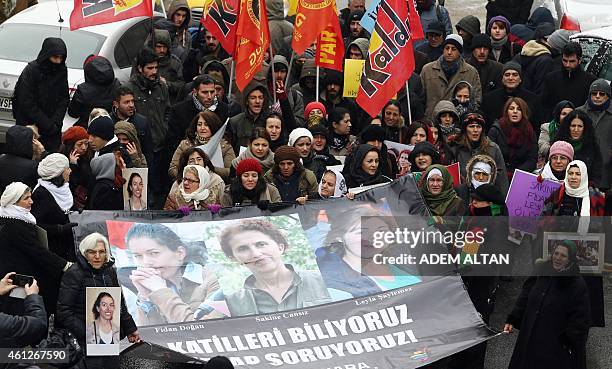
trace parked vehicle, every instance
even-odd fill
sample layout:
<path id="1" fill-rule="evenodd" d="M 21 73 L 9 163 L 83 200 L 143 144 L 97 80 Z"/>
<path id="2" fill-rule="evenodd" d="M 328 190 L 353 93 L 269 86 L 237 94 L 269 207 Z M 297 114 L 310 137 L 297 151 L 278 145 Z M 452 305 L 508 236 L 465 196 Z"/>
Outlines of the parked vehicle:
<path id="1" fill-rule="evenodd" d="M 71 31 L 69 21 L 74 2 L 69 0 L 58 0 L 56 1 L 44 1 L 17 14 L 0 25 L 0 87 L 0 143 L 5 142 L 6 130 L 15 123 L 12 113 L 11 98 L 18 78 L 28 62 L 36 59 L 44 39 L 48 37 L 60 37 L 66 42 L 68 52 L 66 63 L 68 70 L 68 83 L 71 94 L 84 79 L 83 62 L 88 55 L 95 54 L 106 57 L 113 66 L 116 78 L 123 82 L 129 80 L 132 63 L 151 29 L 151 17 L 138 17 L 113 23 L 89 27 Z M 66 115 L 64 122 L 64 131 L 77 120 Z M 153 17 L 160 17 L 161 13 L 155 12 Z"/>
<path id="2" fill-rule="evenodd" d="M 612 26 L 602 28 L 596 29 L 572 35 L 570 39 L 578 42 L 582 46 L 583 52 L 582 62 L 584 69 L 591 73 L 599 78 L 603 78 L 612 82 Z"/>
<path id="3" fill-rule="evenodd" d="M 560 28 L 573 29 L 584 31 L 601 28 L 608 26 L 612 26 L 612 1 L 608 0 L 535 0 L 532 7 L 532 11 L 538 7 L 543 6 L 549 9 L 552 13 Z"/>

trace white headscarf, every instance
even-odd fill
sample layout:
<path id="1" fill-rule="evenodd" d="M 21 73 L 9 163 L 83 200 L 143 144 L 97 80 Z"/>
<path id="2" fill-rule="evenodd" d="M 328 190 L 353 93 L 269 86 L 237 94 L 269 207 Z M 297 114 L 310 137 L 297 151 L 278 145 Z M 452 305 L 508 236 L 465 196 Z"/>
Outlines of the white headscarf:
<path id="1" fill-rule="evenodd" d="M 472 169 L 471 178 L 472 176 L 471 182 L 473 186 L 475 189 L 484 184 L 486 184 L 490 183 L 491 173 L 492 175 L 492 170 L 491 166 L 487 163 L 479 161 L 474 164 Z M 478 181 L 474 178 L 474 174 L 481 172 L 485 173 L 489 175 L 489 181 L 485 182 Z"/>
<path id="2" fill-rule="evenodd" d="M 21 198 L 25 192 L 29 191 L 28 186 L 20 182 L 13 182 L 6 187 L 0 199 L 0 217 L 4 218 L 8 218 L 21 220 L 31 224 L 36 224 L 36 220 L 29 210 L 19 206 L 15 205 Z"/>
<path id="3" fill-rule="evenodd" d="M 185 178 L 185 175 L 190 168 L 192 168 L 196 170 L 198 174 L 199 186 L 197 190 L 189 194 L 184 191 L 184 187 L 181 183 L 180 192 L 185 201 L 188 202 L 194 201 L 195 209 L 197 210 L 200 208 L 199 205 L 200 202 L 205 200 L 209 197 L 210 193 L 209 189 L 207 188 L 210 182 L 210 175 L 207 168 L 197 165 L 187 165 L 183 171 L 183 178 Z"/>
<path id="4" fill-rule="evenodd" d="M 579 160 L 571 161 L 566 169 L 566 175 L 564 181 L 565 191 L 569 196 L 582 199 L 582 203 L 579 216 L 586 217 L 590 216 L 590 202 L 588 184 L 588 175 L 587 168 L 585 163 Z M 568 180 L 568 175 L 569 171 L 572 166 L 578 166 L 581 175 L 580 186 L 576 189 L 570 187 Z"/>
<path id="5" fill-rule="evenodd" d="M 347 193 L 348 189 L 346 185 L 346 182 L 343 175 L 337 170 L 333 169 L 328 169 L 324 172 L 323 177 L 328 172 L 334 173 L 336 178 L 334 192 L 331 197 L 338 198 L 336 197 L 341 197 Z M 321 192 L 322 188 L 322 178 L 319 184 L 318 189 L 318 193 L 322 196 Z"/>
<path id="6" fill-rule="evenodd" d="M 563 181 L 557 178 L 554 174 L 550 165 L 550 161 L 545 164 L 545 165 L 540 175 L 543 179 L 546 179 L 551 180 L 557 182 L 563 182 Z"/>

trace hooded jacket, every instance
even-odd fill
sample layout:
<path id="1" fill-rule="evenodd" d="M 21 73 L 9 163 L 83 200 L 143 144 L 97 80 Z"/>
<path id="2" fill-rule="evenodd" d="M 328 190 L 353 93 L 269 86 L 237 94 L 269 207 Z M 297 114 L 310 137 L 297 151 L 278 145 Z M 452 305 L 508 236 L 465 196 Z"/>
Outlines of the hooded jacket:
<path id="1" fill-rule="evenodd" d="M 185 10 L 187 13 L 187 15 L 181 26 L 176 30 L 176 37 L 172 37 L 176 46 L 180 47 L 188 52 L 191 48 L 192 39 L 188 29 L 191 22 L 192 15 L 191 10 L 188 4 L 187 0 L 173 0 L 168 10 L 168 19 L 173 23 L 172 18 L 175 12 L 181 9 Z"/>
<path id="2" fill-rule="evenodd" d="M 99 156 L 91 160 L 90 165 L 93 177 L 95 178 L 95 183 L 88 199 L 88 205 L 85 209 L 92 210 L 123 210 L 123 200 L 122 189 L 115 186 L 115 172 L 116 160 L 114 154 L 110 153 Z"/>
<path id="3" fill-rule="evenodd" d="M 284 96 L 276 96 L 281 108 L 281 110 L 283 117 L 283 123 L 289 132 L 295 128 L 306 126 L 306 121 L 304 117 L 304 103 L 301 93 L 292 87 L 286 86 L 285 85 L 286 99 L 281 98 Z M 267 77 L 268 93 L 270 97 L 270 102 L 272 102 L 274 94 L 275 86 L 272 85 L 272 68 L 268 69 Z M 284 56 L 280 55 L 275 55 L 273 59 L 273 65 L 282 64 L 287 71 L 289 68 L 289 64 Z"/>
<path id="4" fill-rule="evenodd" d="M 6 137 L 5 154 L 0 155 L 0 185 L 0 193 L 3 192 L 6 186 L 13 182 L 19 181 L 24 183 L 33 189 L 37 182 L 38 177 L 37 169 L 39 164 L 32 159 L 33 155 L 33 147 L 32 143 L 33 135 L 33 131 L 29 128 L 21 126 L 12 126 L 7 130 Z"/>
<path id="5" fill-rule="evenodd" d="M 68 107 L 68 114 L 72 117 L 79 118 L 75 124 L 86 128 L 88 124 L 89 115 L 94 108 L 103 108 L 109 112 L 112 111 L 113 94 L 115 89 L 120 86 L 120 82 L 115 77 L 113 68 L 109 60 L 100 56 L 96 56 L 84 66 L 84 74 L 85 82 L 78 85 L 73 97 Z"/>
<path id="6" fill-rule="evenodd" d="M 284 2 L 281 0 L 271 0 L 266 2 L 266 6 L 271 44 L 276 54 L 287 47 L 284 41 L 285 37 L 293 34 L 293 25 L 285 19 L 284 10 Z"/>
<path id="7" fill-rule="evenodd" d="M 299 91 L 302 95 L 304 106 L 316 100 L 316 93 L 315 89 L 310 89 L 306 86 L 305 79 L 309 77 L 316 78 L 316 68 L 315 64 L 314 59 L 307 59 L 304 63 L 301 70 L 299 78 L 299 83 L 292 86 L 292 89 Z"/>
<path id="8" fill-rule="evenodd" d="M 243 103 L 245 107 L 245 111 L 231 118 L 230 117 L 228 129 L 230 129 L 232 138 L 232 146 L 237 154 L 240 146 L 248 146 L 248 140 L 254 127 L 265 127 L 265 121 L 269 108 L 269 104 L 270 100 L 267 88 L 259 82 L 253 81 L 247 85 L 243 93 Z M 261 112 L 256 117 L 247 107 L 248 96 L 255 90 L 259 90 L 263 93 L 264 99 Z"/>
<path id="9" fill-rule="evenodd" d="M 61 38 L 45 38 L 37 59 L 29 63 L 22 72 L 16 84 L 13 97 L 13 114 L 17 125 L 24 125 L 35 124 L 39 129 L 41 136 L 41 141 L 48 150 L 58 150 L 61 139 L 61 129 L 69 100 L 67 69 L 65 62 L 67 51 L 65 43 Z M 61 64 L 54 64 L 48 59 L 55 55 L 63 55 L 63 60 Z"/>
<path id="10" fill-rule="evenodd" d="M 154 29 L 154 43 L 152 38 L 148 38 L 145 43 L 148 46 L 153 50 L 155 49 L 155 44 L 160 43 L 166 46 L 168 50 L 166 55 L 159 58 L 159 66 L 158 75 L 166 80 L 166 84 L 169 90 L 171 101 L 171 103 L 176 102 L 185 84 L 183 77 L 183 65 L 182 60 L 171 52 L 172 47 L 171 34 L 166 29 Z M 132 75 L 138 73 L 138 67 L 134 64 L 132 68 Z"/>
<path id="11" fill-rule="evenodd" d="M 471 178 L 470 178 L 474 165 L 478 162 L 482 162 L 488 164 L 491 168 L 491 175 L 488 183 L 495 185 L 498 189 L 504 196 L 506 193 L 496 183 L 498 171 L 497 165 L 491 157 L 487 155 L 477 154 L 472 157 L 467 163 L 466 167 L 466 171 L 467 177 L 465 178 L 465 182 L 460 185 L 456 188 L 457 195 L 463 200 L 467 210 L 469 208 L 474 187 L 471 183 Z"/>
<path id="12" fill-rule="evenodd" d="M 522 73 L 523 87 L 526 89 L 538 95 L 543 94 L 544 83 L 546 75 L 553 70 L 553 61 L 549 47 L 534 40 L 531 40 L 524 45 L 519 58 L 523 74 Z"/>
<path id="13" fill-rule="evenodd" d="M 143 154 L 141 146 L 136 128 L 132 123 L 125 121 L 120 121 L 115 123 L 115 135 L 123 134 L 127 136 L 128 140 L 133 143 L 136 147 L 137 153 L 129 155 L 132 163 L 132 167 L 139 168 L 147 168 L 147 162 L 145 157 Z"/>
<path id="14" fill-rule="evenodd" d="M 354 40 L 346 47 L 345 54 L 345 59 L 349 59 L 349 55 L 350 47 L 354 45 L 359 49 L 361 53 L 364 60 L 368 54 L 369 46 L 369 39 L 360 37 Z"/>

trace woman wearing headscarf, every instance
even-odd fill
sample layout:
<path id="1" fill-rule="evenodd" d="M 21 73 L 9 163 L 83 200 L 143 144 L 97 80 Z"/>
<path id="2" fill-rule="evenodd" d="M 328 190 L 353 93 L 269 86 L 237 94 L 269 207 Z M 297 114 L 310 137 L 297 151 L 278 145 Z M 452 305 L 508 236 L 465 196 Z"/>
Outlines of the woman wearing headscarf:
<path id="1" fill-rule="evenodd" d="M 167 198 L 164 206 L 164 210 L 177 210 L 182 207 L 187 207 L 192 210 L 204 210 L 208 209 L 210 205 L 219 204 L 220 200 L 217 195 L 217 191 L 211 190 L 211 175 L 206 167 L 198 165 L 188 165 L 183 169 L 182 183 L 174 193 L 170 193 Z"/>
<path id="2" fill-rule="evenodd" d="M 437 216 L 460 216 L 466 214 L 466 209 L 463 202 L 458 196 L 453 187 L 453 179 L 447 168 L 442 165 L 436 164 L 430 166 L 424 173 L 420 181 L 420 191 L 432 215 Z"/>
<path id="3" fill-rule="evenodd" d="M 88 198 L 87 210 L 124 210 L 122 187 L 125 181 L 122 177 L 118 177 L 116 172 L 117 164 L 117 160 L 114 153 L 107 153 L 99 156 L 91 160 L 90 166 L 92 175 L 95 179 L 94 184 Z"/>
<path id="4" fill-rule="evenodd" d="M 129 155 L 132 162 L 132 167 L 139 168 L 147 168 L 147 161 L 142 151 L 141 145 L 136 128 L 132 123 L 125 121 L 120 121 L 115 123 L 115 135 L 118 139 L 125 147 Z"/>
<path id="5" fill-rule="evenodd" d="M 57 314 L 56 325 L 71 332 L 82 347 L 86 347 L 86 291 L 88 287 L 120 287 L 114 266 L 114 261 L 107 238 L 99 233 L 91 233 L 80 242 L 76 262 L 66 272 L 62 278 L 57 301 Z M 123 296 L 120 301 L 115 302 L 120 308 L 120 325 L 119 340 L 127 336 L 130 342 L 136 342 L 141 339 L 135 323 L 128 311 Z M 77 367 L 90 368 L 119 368 L 119 360 L 117 356 L 93 356 L 87 355 Z"/>
<path id="6" fill-rule="evenodd" d="M 45 302 L 45 307 L 48 314 L 54 312 L 58 289 L 62 272 L 66 271 L 72 264 L 49 250 L 38 236 L 35 217 L 30 213 L 32 205 L 32 196 L 31 189 L 26 185 L 20 182 L 13 182 L 6 187 L 0 199 L 0 238 L 2 242 L 2 247 L 5 251 L 0 259 L 0 274 L 5 275 L 10 272 L 32 276 L 39 282 L 41 294 Z"/>
<path id="7" fill-rule="evenodd" d="M 593 122 L 587 114 L 581 110 L 574 110 L 567 115 L 561 124 L 557 133 L 555 141 L 565 141 L 571 144 L 574 150 L 574 159 L 584 162 L 589 171 L 589 177 L 590 185 L 597 188 L 601 182 L 602 176 L 601 170 L 602 166 L 602 160 L 601 153 L 597 138 L 595 136 L 595 130 L 593 126 Z M 603 143 L 605 139 L 601 138 Z"/>
<path id="8" fill-rule="evenodd" d="M 497 169 L 495 183 L 504 194 L 507 193 L 509 185 L 504 158 L 498 145 L 490 140 L 484 133 L 485 121 L 481 112 L 477 111 L 470 111 L 462 118 L 461 133 L 454 142 L 451 143 L 451 151 L 453 155 L 453 162 L 459 162 L 460 168 L 462 178 L 469 178 L 469 174 L 466 172 L 467 164 L 474 155 L 481 154 L 490 156 L 495 162 Z"/>
<path id="9" fill-rule="evenodd" d="M 392 180 L 382 174 L 382 168 L 380 164 L 380 158 L 378 149 L 368 144 L 360 144 L 346 159 L 342 173 L 346 181 L 348 188 L 353 188 L 389 182 Z"/>
<path id="10" fill-rule="evenodd" d="M 512 312 L 507 316 L 504 333 L 512 333 L 517 327 L 520 331 L 508 369 L 538 368 L 542 367 L 553 368 L 586 369 L 586 343 L 588 336 L 590 315 L 588 291 L 577 264 L 577 245 L 571 241 L 559 241 L 554 248 L 550 260 L 537 265 L 536 274 L 526 280 Z"/>
<path id="11" fill-rule="evenodd" d="M 575 107 L 573 103 L 567 100 L 563 100 L 556 105 L 553 111 L 553 117 L 550 122 L 541 124 L 540 133 L 538 140 L 538 148 L 539 158 L 544 158 L 548 157 L 548 153 L 550 146 L 554 143 L 562 121 L 567 115 L 575 109 Z"/>
<path id="12" fill-rule="evenodd" d="M 267 183 L 264 178 L 264 174 L 260 164 L 256 159 L 250 158 L 246 158 L 239 163 L 236 169 L 236 176 L 226 188 L 221 200 L 221 205 L 225 207 L 252 205 L 264 205 L 270 203 L 282 202 L 281 197 L 279 192 L 274 185 Z"/>
<path id="13" fill-rule="evenodd" d="M 451 101 L 454 105 L 456 109 L 459 117 L 463 116 L 467 111 L 476 109 L 478 106 L 476 99 L 474 88 L 469 82 L 464 80 L 460 81 L 454 86 Z"/>
<path id="14" fill-rule="evenodd" d="M 527 103 L 523 99 L 516 97 L 511 97 L 506 102 L 503 109 L 503 117 L 494 123 L 488 133 L 489 138 L 499 146 L 504 158 L 508 180 L 511 180 L 516 168 L 530 173 L 536 169 L 538 150 L 536 137 L 532 125 L 529 120 L 530 114 Z"/>
<path id="15" fill-rule="evenodd" d="M 466 209 L 472 203 L 472 196 L 477 188 L 485 184 L 496 184 L 497 168 L 494 160 L 489 155 L 479 154 L 473 157 L 467 164 L 466 172 L 468 173 L 468 177 L 466 183 L 462 183 L 455 189 L 458 195 L 464 202 Z M 502 190 L 497 186 L 496 186 L 501 191 Z"/>
<path id="16" fill-rule="evenodd" d="M 281 197 L 284 202 L 297 202 L 303 205 L 308 198 L 316 197 L 317 189 L 317 182 L 315 174 L 311 171 L 303 167 L 300 160 L 300 156 L 296 148 L 291 146 L 281 146 L 276 151 L 274 157 L 274 166 L 263 176 L 268 183 L 275 185 L 279 192 Z"/>
<path id="17" fill-rule="evenodd" d="M 589 231 L 589 217 L 604 215 L 604 199 L 600 192 L 595 189 L 589 187 L 589 178 L 586 164 L 579 160 L 573 160 L 567 167 L 564 181 L 558 189 L 553 192 L 545 202 L 542 215 L 547 216 L 559 216 L 572 217 L 558 222 L 563 223 L 564 232 L 573 231 L 567 227 L 574 227 L 581 235 Z M 593 276 L 584 276 L 588 288 L 591 306 L 591 326 L 605 327 L 603 292 L 603 282 L 601 277 Z M 572 226 L 565 223 L 569 220 L 577 220 Z"/>
<path id="18" fill-rule="evenodd" d="M 321 155 L 317 155 L 314 150 L 312 144 L 314 140 L 310 130 L 303 128 L 296 128 L 289 135 L 288 145 L 296 148 L 301 158 L 303 166 L 307 169 L 311 170 L 315 175 L 318 181 L 320 180 L 327 165 L 327 157 Z"/>
<path id="19" fill-rule="evenodd" d="M 410 163 L 410 169 L 411 173 L 415 173 L 425 171 L 430 165 L 435 164 L 440 164 L 440 155 L 436 149 L 434 145 L 426 141 L 419 143 L 415 145 L 414 149 L 409 153 L 408 159 Z"/>
<path id="20" fill-rule="evenodd" d="M 33 203 L 31 213 L 37 220 L 38 225 L 46 230 L 49 249 L 66 260 L 75 261 L 74 242 L 72 228 L 77 225 L 69 221 L 68 214 L 73 205 L 73 197 L 68 182 L 71 171 L 68 158 L 61 154 L 55 153 L 47 156 L 38 164 L 38 173 L 40 178 L 32 194 Z"/>

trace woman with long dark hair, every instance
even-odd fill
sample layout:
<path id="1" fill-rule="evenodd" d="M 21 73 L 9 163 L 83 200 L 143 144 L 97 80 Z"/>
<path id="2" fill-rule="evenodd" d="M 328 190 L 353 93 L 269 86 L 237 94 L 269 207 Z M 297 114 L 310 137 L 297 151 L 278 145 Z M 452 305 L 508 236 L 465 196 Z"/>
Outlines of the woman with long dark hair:
<path id="1" fill-rule="evenodd" d="M 143 198 L 144 183 L 143 179 L 139 173 L 135 172 L 130 175 L 128 182 L 127 188 L 128 196 L 128 210 L 146 210 L 147 206 L 146 202 Z"/>
<path id="2" fill-rule="evenodd" d="M 239 156 L 232 161 L 232 175 L 242 159 L 251 158 L 258 160 L 264 173 L 265 173 L 273 167 L 274 163 L 274 153 L 270 148 L 271 137 L 265 129 L 261 127 L 255 127 L 251 133 L 247 149 L 242 152 Z"/>
<path id="3" fill-rule="evenodd" d="M 499 146 L 504 158 L 508 180 L 512 178 L 515 169 L 519 169 L 527 172 L 533 172 L 536 168 L 538 153 L 537 140 L 532 125 L 529 120 L 530 112 L 527 103 L 522 99 L 518 97 L 511 97 L 506 102 L 503 109 L 503 116 L 493 124 L 488 134 L 489 138 Z"/>
<path id="4" fill-rule="evenodd" d="M 266 182 L 264 178 L 264 174 L 259 161 L 253 158 L 246 158 L 239 163 L 236 169 L 236 176 L 232 181 L 230 185 L 226 187 L 225 193 L 221 199 L 221 205 L 225 207 L 252 205 L 258 205 L 266 203 L 272 203 L 281 202 L 281 198 L 278 189 L 273 185 Z"/>
<path id="5" fill-rule="evenodd" d="M 592 121 L 588 115 L 583 110 L 574 110 L 565 117 L 560 126 L 556 136 L 555 141 L 564 141 L 570 143 L 574 150 L 574 160 L 580 160 L 585 163 L 589 171 L 589 178 L 590 184 L 594 187 L 598 187 L 602 179 L 601 166 L 602 161 L 601 152 L 595 134 Z"/>
<path id="6" fill-rule="evenodd" d="M 382 126 L 385 130 L 385 139 L 394 142 L 399 142 L 402 136 L 402 132 L 406 129 L 404 120 L 399 102 L 396 100 L 389 100 L 383 108 L 381 114 L 381 119 Z"/>

